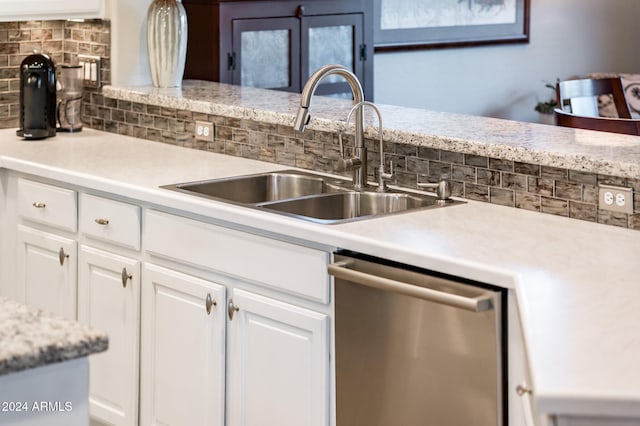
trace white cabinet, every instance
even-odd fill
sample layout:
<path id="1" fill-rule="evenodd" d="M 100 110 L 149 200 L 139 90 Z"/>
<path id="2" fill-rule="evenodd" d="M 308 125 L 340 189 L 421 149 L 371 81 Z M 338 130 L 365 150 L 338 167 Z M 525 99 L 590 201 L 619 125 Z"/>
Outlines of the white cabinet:
<path id="1" fill-rule="evenodd" d="M 76 320 L 76 294 L 77 246 L 74 240 L 58 235 L 19 225 L 18 230 L 18 281 L 24 290 L 24 303 L 65 317 L 72 320 Z"/>
<path id="2" fill-rule="evenodd" d="M 105 15 L 105 0 L 0 0 L 0 21 L 39 20 L 47 19 L 92 18 L 103 18 Z"/>
<path id="3" fill-rule="evenodd" d="M 16 265 L 16 283 L 18 287 L 14 293 L 21 302 L 74 320 L 76 319 L 76 293 L 77 247 L 74 234 L 77 228 L 77 195 L 75 191 L 22 178 L 15 180 L 17 221 L 15 230 L 17 244 Z"/>
<path id="4" fill-rule="evenodd" d="M 92 417 L 109 424 L 127 426 L 137 424 L 138 416 L 139 314 L 140 292 L 140 261 L 83 245 L 80 249 L 79 259 L 78 302 L 78 317 L 81 322 L 97 329 L 103 330 L 109 335 L 109 347 L 106 352 L 94 355 L 90 360 L 90 413 Z"/>
<path id="5" fill-rule="evenodd" d="M 326 426 L 330 424 L 330 383 L 329 290 L 327 269 L 328 252 L 150 210 L 145 213 L 143 244 L 150 258 L 173 269 L 197 271 L 198 275 L 218 277 L 215 281 L 226 288 L 226 301 L 223 288 L 217 291 L 216 324 L 219 315 L 226 319 L 226 357 L 221 361 L 213 357 L 212 364 L 225 369 L 218 374 L 205 370 L 206 374 L 226 376 L 225 397 L 210 399 L 190 398 L 189 410 L 204 412 L 213 404 L 218 414 L 226 412 L 226 421 L 216 416 L 208 424 L 232 426 Z M 143 415 L 159 407 L 159 400 L 168 403 L 168 397 L 154 400 L 154 394 L 172 395 L 173 381 L 156 380 L 150 385 L 151 375 L 158 373 L 160 365 L 153 358 L 162 352 L 162 378 L 196 375 L 191 358 L 216 355 L 206 344 L 190 336 L 196 326 L 202 337 L 210 336 L 212 324 L 201 325 L 204 289 L 216 289 L 215 284 L 165 269 L 160 275 L 155 267 L 145 267 L 143 274 L 142 383 L 143 425 L 150 425 L 155 420 L 161 420 L 167 424 L 199 424 L 199 418 L 189 422 L 172 421 L 167 410 L 165 417 Z M 187 336 L 175 336 L 160 344 L 148 344 L 160 335 L 160 324 L 173 336 L 180 327 Z M 189 379 L 196 389 L 207 389 L 200 378 Z M 172 339 L 180 342 L 181 350 L 171 346 Z M 181 359 L 179 354 L 185 354 L 187 361 Z M 226 401 L 223 407 L 218 406 L 221 400 Z"/>
<path id="6" fill-rule="evenodd" d="M 328 368 L 329 364 L 328 319 L 325 315 L 235 288 L 228 307 L 230 319 L 228 333 L 228 409 L 227 426 L 323 426 L 328 424 Z"/>
<path id="7" fill-rule="evenodd" d="M 80 207 L 79 224 L 82 234 L 93 240 L 103 241 L 127 249 L 139 250 L 141 234 L 140 227 L 140 207 L 135 205 L 88 194 L 82 192 L 79 197 Z"/>
<path id="8" fill-rule="evenodd" d="M 89 359 L 89 411 L 92 424 L 125 426 L 158 425 L 329 426 L 333 417 L 331 394 L 330 332 L 331 288 L 327 268 L 330 251 L 164 213 L 120 200 L 115 200 L 15 175 L 7 186 L 12 195 L 10 214 L 5 215 L 11 235 L 7 247 L 20 249 L 2 264 L 12 266 L 8 277 L 15 277 L 17 293 L 30 304 L 77 319 L 87 325 L 105 331 L 109 336 L 109 350 Z"/>
<path id="9" fill-rule="evenodd" d="M 145 264 L 143 269 L 140 380 L 141 384 L 140 407 L 140 425 L 203 425 L 224 426 L 225 400 L 225 287 L 205 280 L 150 264 Z"/>
<path id="10" fill-rule="evenodd" d="M 141 263 L 137 250 L 140 246 L 140 207 L 130 204 L 92 195 L 81 193 L 79 199 L 79 226 L 82 242 L 79 255 L 78 290 L 78 319 L 89 326 L 106 331 L 109 337 L 109 349 L 104 353 L 93 356 L 90 361 L 90 413 L 93 420 L 119 426 L 132 426 L 138 424 L 140 317 Z"/>
<path id="11" fill-rule="evenodd" d="M 330 257 L 327 252 L 295 244 L 184 218 L 149 209 L 145 215 L 145 225 L 144 238 L 147 252 L 183 263 L 202 266 L 229 276 L 234 276 L 246 281 L 258 283 L 262 287 L 276 289 L 298 297 L 325 304 L 329 302 L 329 277 L 327 271 L 327 265 Z"/>

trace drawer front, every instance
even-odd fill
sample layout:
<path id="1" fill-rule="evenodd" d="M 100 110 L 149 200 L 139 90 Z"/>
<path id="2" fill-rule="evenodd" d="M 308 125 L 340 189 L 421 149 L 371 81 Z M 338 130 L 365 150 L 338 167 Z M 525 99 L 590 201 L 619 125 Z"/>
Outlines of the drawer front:
<path id="1" fill-rule="evenodd" d="M 319 302 L 329 303 L 329 277 L 327 271 L 329 256 L 326 252 L 201 222 L 156 211 L 150 210 L 145 213 L 144 241 L 146 250 L 153 254 L 213 270 L 278 289 Z"/>
<path id="2" fill-rule="evenodd" d="M 37 182 L 22 178 L 20 178 L 17 185 L 18 189 L 18 212 L 21 217 L 25 219 L 46 224 L 61 229 L 73 232 L 77 231 L 77 194 L 75 191 Z"/>
<path id="3" fill-rule="evenodd" d="M 80 229 L 82 233 L 88 237 L 105 241 L 136 250 L 140 250 L 140 214 L 140 207 L 126 203 L 82 193 L 80 196 Z"/>

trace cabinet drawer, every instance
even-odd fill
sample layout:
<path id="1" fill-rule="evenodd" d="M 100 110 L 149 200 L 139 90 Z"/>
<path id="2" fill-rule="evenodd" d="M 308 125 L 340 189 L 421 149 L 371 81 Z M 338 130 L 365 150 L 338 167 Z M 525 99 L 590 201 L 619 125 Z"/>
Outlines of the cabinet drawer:
<path id="1" fill-rule="evenodd" d="M 256 282 L 316 301 L 327 303 L 329 299 L 329 279 L 327 271 L 329 256 L 326 252 L 201 222 L 151 210 L 145 213 L 144 237 L 146 250 L 156 255 L 221 272 L 247 280 Z"/>
<path id="2" fill-rule="evenodd" d="M 22 178 L 20 178 L 17 185 L 18 189 L 18 214 L 25 219 L 42 223 L 65 230 L 73 232 L 77 231 L 77 195 L 75 191 L 37 182 Z"/>
<path id="3" fill-rule="evenodd" d="M 82 233 L 88 237 L 98 239 L 137 250 L 140 250 L 140 207 L 126 203 L 82 193 L 80 195 L 80 228 Z"/>

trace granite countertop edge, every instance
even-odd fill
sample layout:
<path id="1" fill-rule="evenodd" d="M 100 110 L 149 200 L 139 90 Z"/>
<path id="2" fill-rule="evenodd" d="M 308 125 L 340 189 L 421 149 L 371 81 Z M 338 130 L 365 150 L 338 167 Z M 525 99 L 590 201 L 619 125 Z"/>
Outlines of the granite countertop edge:
<path id="1" fill-rule="evenodd" d="M 0 343 L 0 376 L 78 358 L 105 351 L 108 347 L 108 338 L 106 334 L 100 331 L 92 329 L 81 324 L 37 309 L 25 306 L 12 300 L 0 297 Z"/>

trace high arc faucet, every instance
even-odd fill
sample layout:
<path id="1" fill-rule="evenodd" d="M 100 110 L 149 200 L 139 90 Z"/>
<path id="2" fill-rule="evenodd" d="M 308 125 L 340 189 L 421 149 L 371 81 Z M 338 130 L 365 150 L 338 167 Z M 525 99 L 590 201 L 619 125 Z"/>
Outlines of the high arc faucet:
<path id="1" fill-rule="evenodd" d="M 300 105 L 294 123 L 293 128 L 298 131 L 303 132 L 310 119 L 309 111 L 311 100 L 318 86 L 323 79 L 331 75 L 338 75 L 344 78 L 348 84 L 352 92 L 354 105 L 358 105 L 364 101 L 364 95 L 362 87 L 356 75 L 350 70 L 342 65 L 334 64 L 330 64 L 320 68 L 313 73 L 305 84 L 301 94 Z M 354 162 L 353 170 L 353 185 L 355 190 L 359 190 L 364 189 L 367 185 L 367 153 L 364 144 L 364 128 L 363 109 L 360 107 L 356 113 L 355 123 L 356 122 L 354 149 L 354 156 L 360 161 Z"/>
<path id="2" fill-rule="evenodd" d="M 379 108 L 374 103 L 368 101 L 364 101 L 355 104 L 350 111 L 346 120 L 346 124 L 348 127 L 352 116 L 355 111 L 360 111 L 360 114 L 366 105 L 373 109 L 377 116 L 378 120 L 379 155 L 380 159 L 378 170 L 378 183 L 377 192 L 386 192 L 387 188 L 386 181 L 393 179 L 394 175 L 393 168 L 393 162 L 390 163 L 389 173 L 385 172 L 383 137 L 383 131 L 382 114 Z M 341 155 L 343 155 L 342 137 L 340 140 L 340 147 Z"/>

